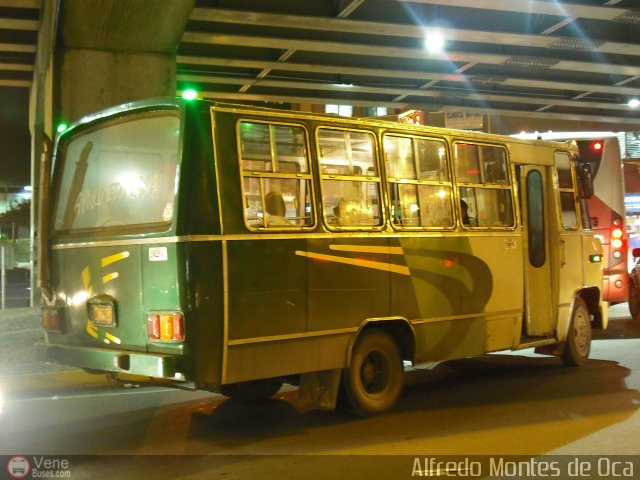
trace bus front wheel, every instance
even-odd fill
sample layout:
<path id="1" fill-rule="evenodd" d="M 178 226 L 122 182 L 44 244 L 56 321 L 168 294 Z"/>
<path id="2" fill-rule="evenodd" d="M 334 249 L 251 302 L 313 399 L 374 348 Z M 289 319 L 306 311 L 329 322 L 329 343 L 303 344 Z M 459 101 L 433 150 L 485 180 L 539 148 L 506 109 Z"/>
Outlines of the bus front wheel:
<path id="1" fill-rule="evenodd" d="M 223 385 L 220 386 L 220 393 L 238 402 L 253 403 L 267 400 L 275 394 L 281 388 L 283 383 L 281 380 L 275 378 L 273 379 L 262 379 Z"/>
<path id="2" fill-rule="evenodd" d="M 575 301 L 568 333 L 566 338 L 562 356 L 562 360 L 566 365 L 573 366 L 578 366 L 586 363 L 590 352 L 591 340 L 591 327 L 590 325 L 591 317 L 587 307 L 583 299 L 578 296 Z"/>
<path id="3" fill-rule="evenodd" d="M 363 333 L 354 346 L 351 361 L 351 366 L 343 372 L 342 383 L 343 392 L 350 407 L 357 415 L 366 416 L 378 414 L 391 409 L 398 402 L 403 386 L 403 368 L 401 356 L 396 342 L 382 330 L 372 329 Z"/>

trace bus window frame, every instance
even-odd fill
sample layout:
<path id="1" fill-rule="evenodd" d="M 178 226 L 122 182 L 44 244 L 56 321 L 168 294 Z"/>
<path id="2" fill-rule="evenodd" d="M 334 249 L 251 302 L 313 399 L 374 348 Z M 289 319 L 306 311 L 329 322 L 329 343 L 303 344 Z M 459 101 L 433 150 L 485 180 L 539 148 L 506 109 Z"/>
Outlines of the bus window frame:
<path id="1" fill-rule="evenodd" d="M 560 228 L 564 231 L 569 232 L 575 232 L 583 229 L 582 222 L 582 211 L 579 199 L 578 198 L 578 192 L 576 172 L 575 158 L 571 151 L 568 150 L 556 149 L 553 153 L 554 164 L 555 188 L 558 198 L 558 210 L 557 214 Z M 562 204 L 561 193 L 569 193 L 569 192 L 573 193 L 573 198 L 576 217 L 576 225 L 573 227 L 566 227 L 564 224 L 562 212 Z M 572 182 L 572 188 L 561 187 L 559 177 L 556 156 L 559 152 L 568 156 Z"/>
<path id="2" fill-rule="evenodd" d="M 379 144 L 379 139 L 376 131 L 365 127 L 343 126 L 333 125 L 329 123 L 323 123 L 315 126 L 314 131 L 314 141 L 316 160 L 316 164 L 320 193 L 320 200 L 322 221 L 324 226 L 328 231 L 335 232 L 382 231 L 386 229 L 387 223 L 387 204 L 388 197 L 384 183 L 384 178 L 380 158 L 380 154 L 381 148 Z M 325 189 L 324 180 L 347 181 L 356 181 L 364 183 L 370 183 L 374 182 L 377 184 L 378 204 L 380 223 L 379 225 L 349 225 L 345 226 L 339 225 L 332 225 L 327 220 L 325 198 Z M 371 177 L 364 175 L 326 175 L 322 173 L 322 161 L 321 148 L 319 139 L 321 130 L 345 131 L 361 133 L 365 133 L 372 138 L 373 156 L 373 162 L 377 169 L 377 176 Z"/>
<path id="3" fill-rule="evenodd" d="M 388 213 L 388 220 L 392 229 L 398 231 L 455 231 L 457 223 L 457 210 L 454 203 L 455 198 L 454 187 L 454 176 L 451 151 L 449 143 L 445 137 L 441 137 L 429 135 L 422 135 L 414 133 L 400 132 L 393 130 L 383 130 L 380 135 L 380 141 L 383 163 L 382 177 L 386 188 L 385 203 L 387 203 Z M 449 187 L 449 205 L 451 209 L 451 218 L 452 224 L 449 226 L 427 226 L 423 225 L 413 226 L 408 226 L 394 223 L 391 211 L 391 192 L 393 185 L 423 185 L 442 186 Z M 390 177 L 386 171 L 387 153 L 385 149 L 385 136 L 408 138 L 412 140 L 412 146 L 414 149 L 414 167 L 416 167 L 415 148 L 415 139 L 439 142 L 443 144 L 445 151 L 445 160 L 448 171 L 448 182 L 429 180 L 424 180 L 419 178 L 413 179 Z M 416 177 L 419 177 L 419 173 L 416 168 Z"/>
<path id="4" fill-rule="evenodd" d="M 271 117 L 267 119 L 250 116 L 240 116 L 235 119 L 235 139 L 239 174 L 243 224 L 248 231 L 259 233 L 280 232 L 297 232 L 314 230 L 318 224 L 314 181 L 313 174 L 313 160 L 311 154 L 311 147 L 309 131 L 304 123 L 282 121 Z M 261 179 L 265 178 L 276 179 L 283 179 L 308 181 L 310 189 L 311 225 L 276 225 L 254 226 L 249 224 L 244 203 L 245 199 L 245 180 L 248 178 Z M 307 161 L 308 172 L 284 173 L 261 171 L 252 171 L 243 169 L 242 146 L 242 140 L 240 126 L 242 122 L 264 124 L 268 126 L 272 125 L 301 128 L 304 133 L 305 145 L 305 157 Z M 264 216 L 265 213 L 265 203 L 266 193 L 261 181 L 260 192 Z M 273 152 L 273 145 L 270 138 L 269 148 L 272 163 L 274 161 Z"/>
<path id="5" fill-rule="evenodd" d="M 89 123 L 82 124 L 77 127 L 72 126 L 57 137 L 54 145 L 52 162 L 51 191 L 55 191 L 57 195 L 51 205 L 49 213 L 51 217 L 51 238 L 54 240 L 59 237 L 79 238 L 89 236 L 95 236 L 99 237 L 138 234 L 153 234 L 165 235 L 173 229 L 179 210 L 181 191 L 180 187 L 184 149 L 184 137 L 186 117 L 184 106 L 170 104 L 147 106 L 132 110 L 119 111 L 111 115 L 97 117 Z M 56 229 L 54 225 L 55 216 L 59 207 L 62 177 L 67 158 L 66 154 L 69 143 L 81 135 L 104 129 L 128 119 L 157 115 L 168 112 L 178 117 L 180 131 L 174 180 L 172 217 L 167 221 L 159 222 L 75 229 Z"/>
<path id="6" fill-rule="evenodd" d="M 456 138 L 451 141 L 451 147 L 452 153 L 451 158 L 453 171 L 452 175 L 454 182 L 456 205 L 454 205 L 459 221 L 459 227 L 464 231 L 514 231 L 518 228 L 519 222 L 519 214 L 515 196 L 517 189 L 517 184 L 514 180 L 514 168 L 512 168 L 512 163 L 508 146 L 506 144 L 478 141 L 472 138 L 468 140 Z M 481 226 L 465 225 L 463 221 L 460 202 L 462 199 L 460 195 L 460 187 L 467 188 L 479 188 L 485 190 L 508 190 L 511 203 L 512 224 L 507 226 Z M 480 183 L 460 182 L 458 178 L 457 169 L 456 144 L 472 145 L 483 147 L 489 147 L 502 149 L 505 154 L 505 163 L 507 184 L 489 183 Z M 483 179 L 483 165 L 479 164 L 481 181 Z"/>

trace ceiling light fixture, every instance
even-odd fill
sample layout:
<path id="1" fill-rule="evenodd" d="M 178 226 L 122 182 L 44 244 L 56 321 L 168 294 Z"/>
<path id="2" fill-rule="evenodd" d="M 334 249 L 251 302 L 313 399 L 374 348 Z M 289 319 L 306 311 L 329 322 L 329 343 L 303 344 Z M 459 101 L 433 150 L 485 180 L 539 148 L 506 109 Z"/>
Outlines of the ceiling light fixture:
<path id="1" fill-rule="evenodd" d="M 439 31 L 432 31 L 427 33 L 425 41 L 425 47 L 429 52 L 434 53 L 438 53 L 443 51 L 445 42 L 444 38 Z"/>

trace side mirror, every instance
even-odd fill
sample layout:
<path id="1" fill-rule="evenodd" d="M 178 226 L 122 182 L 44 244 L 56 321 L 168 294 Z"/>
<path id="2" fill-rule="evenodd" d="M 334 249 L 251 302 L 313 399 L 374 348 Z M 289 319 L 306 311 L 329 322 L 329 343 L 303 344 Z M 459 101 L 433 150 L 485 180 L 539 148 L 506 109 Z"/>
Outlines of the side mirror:
<path id="1" fill-rule="evenodd" d="M 579 189 L 579 195 L 581 199 L 587 199 L 593 196 L 594 191 L 593 188 L 593 184 L 592 173 L 590 164 L 586 163 L 580 163 L 578 171 Z"/>

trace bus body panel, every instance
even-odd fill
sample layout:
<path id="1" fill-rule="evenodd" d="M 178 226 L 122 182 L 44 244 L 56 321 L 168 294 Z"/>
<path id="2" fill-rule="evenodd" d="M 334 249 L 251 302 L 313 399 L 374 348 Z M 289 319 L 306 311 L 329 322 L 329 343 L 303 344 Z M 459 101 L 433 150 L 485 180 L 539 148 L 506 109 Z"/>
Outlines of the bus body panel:
<path id="1" fill-rule="evenodd" d="M 254 239 L 229 242 L 229 355 L 226 372 L 227 381 L 242 381 L 347 366 L 349 339 L 364 322 L 390 318 L 408 319 L 416 331 L 416 363 L 452 359 L 512 347 L 518 344 L 521 332 L 523 282 L 503 265 L 521 270 L 522 250 L 520 238 L 514 233 L 465 238 L 456 234 L 419 238 L 405 237 L 309 239 L 306 250 L 301 240 Z M 397 300 L 393 292 L 402 292 Z"/>

